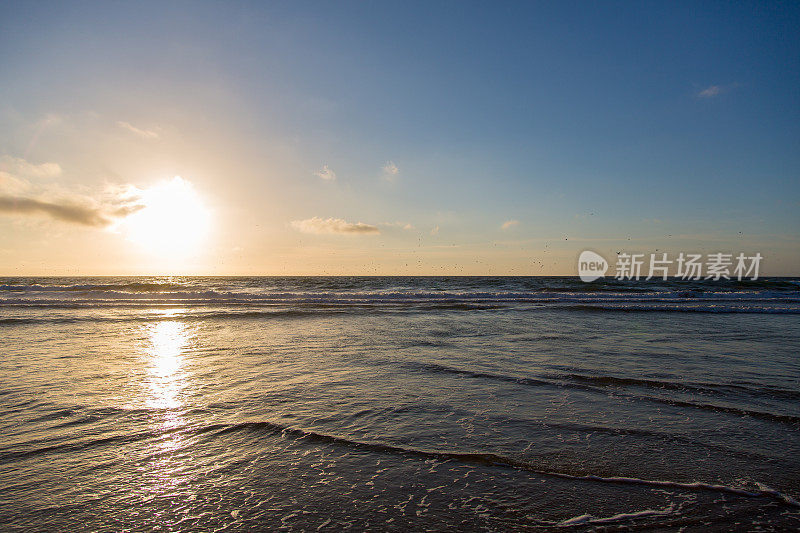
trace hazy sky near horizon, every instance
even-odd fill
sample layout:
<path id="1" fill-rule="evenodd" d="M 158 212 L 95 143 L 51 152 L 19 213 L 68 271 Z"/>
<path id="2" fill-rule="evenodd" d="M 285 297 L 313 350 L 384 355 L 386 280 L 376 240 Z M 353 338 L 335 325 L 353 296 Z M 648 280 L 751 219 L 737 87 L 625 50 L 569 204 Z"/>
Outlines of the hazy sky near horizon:
<path id="1" fill-rule="evenodd" d="M 797 3 L 635 2 L 295 2 L 41 3 L 5 2 L 0 9 L 0 275 L 79 274 L 574 274 L 578 252 L 590 248 L 610 258 L 617 252 L 761 252 L 766 275 L 800 275 L 800 7 Z"/>

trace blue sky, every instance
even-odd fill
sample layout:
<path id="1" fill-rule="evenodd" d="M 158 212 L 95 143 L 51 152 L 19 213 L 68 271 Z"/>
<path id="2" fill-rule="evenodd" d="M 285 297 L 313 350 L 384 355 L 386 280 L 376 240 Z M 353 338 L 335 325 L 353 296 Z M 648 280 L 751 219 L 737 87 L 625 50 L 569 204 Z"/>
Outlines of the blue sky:
<path id="1" fill-rule="evenodd" d="M 8 3 L 0 7 L 0 119 L 0 154 L 5 158 L 6 190 L 0 193 L 98 206 L 106 201 L 109 185 L 145 189 L 177 174 L 189 181 L 213 213 L 214 229 L 194 255 L 166 264 L 126 240 L 124 224 L 101 228 L 65 222 L 40 211 L 0 213 L 0 266 L 4 273 L 143 273 L 176 271 L 192 273 L 447 273 L 572 274 L 580 250 L 762 251 L 768 273 L 796 275 L 800 256 L 800 36 L 800 6 L 790 3 L 590 3 L 338 2 L 126 4 L 76 3 Z M 316 218 L 372 225 L 376 232 L 341 231 L 301 222 Z M 60 171 L 44 176 L 35 165 L 58 164 Z M 326 180 L 317 176 L 325 164 L 337 177 Z M 24 180 L 27 189 L 11 191 L 10 179 Z"/>

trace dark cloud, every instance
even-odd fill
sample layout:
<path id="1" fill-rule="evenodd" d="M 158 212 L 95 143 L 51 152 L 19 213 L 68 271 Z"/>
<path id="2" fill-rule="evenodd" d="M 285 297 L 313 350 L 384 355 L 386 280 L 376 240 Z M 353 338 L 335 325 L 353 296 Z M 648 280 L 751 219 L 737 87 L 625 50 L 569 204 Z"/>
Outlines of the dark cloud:
<path id="1" fill-rule="evenodd" d="M 20 197 L 0 196 L 0 213 L 6 213 L 30 215 L 44 215 L 56 220 L 92 227 L 104 227 L 110 225 L 114 219 L 126 216 L 142 208 L 140 205 L 129 205 L 106 208 L 95 207 L 65 202 L 59 202 Z"/>

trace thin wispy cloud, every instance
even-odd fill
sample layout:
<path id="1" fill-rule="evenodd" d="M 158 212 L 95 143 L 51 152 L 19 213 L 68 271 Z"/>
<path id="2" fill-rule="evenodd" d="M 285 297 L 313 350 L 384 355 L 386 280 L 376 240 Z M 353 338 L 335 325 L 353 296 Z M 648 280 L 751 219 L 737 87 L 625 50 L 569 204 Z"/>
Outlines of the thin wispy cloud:
<path id="1" fill-rule="evenodd" d="M 400 174 L 400 169 L 391 161 L 387 161 L 382 167 L 382 178 L 388 181 L 392 181 Z"/>
<path id="2" fill-rule="evenodd" d="M 716 85 L 712 85 L 698 92 L 697 96 L 701 98 L 710 98 L 719 95 L 721 91 L 721 87 Z"/>
<path id="3" fill-rule="evenodd" d="M 399 228 L 405 230 L 410 230 L 415 229 L 413 225 L 409 223 L 399 222 L 385 222 L 378 225 L 383 226 L 394 228 Z"/>
<path id="4" fill-rule="evenodd" d="M 35 164 L 24 159 L 6 155 L 0 156 L 0 173 L 23 178 L 54 178 L 61 175 L 62 170 L 59 164 L 50 162 Z"/>
<path id="5" fill-rule="evenodd" d="M 507 230 L 519 225 L 519 221 L 511 219 L 506 221 L 501 225 L 501 229 L 503 230 Z"/>
<path id="6" fill-rule="evenodd" d="M 320 217 L 311 217 L 313 218 L 302 220 L 292 221 L 291 226 L 298 231 L 311 234 L 342 234 L 357 235 L 380 234 L 378 226 L 366 224 L 361 222 L 352 223 L 340 218 L 330 218 L 324 219 Z"/>
<path id="7" fill-rule="evenodd" d="M 740 84 L 737 83 L 734 83 L 726 85 L 711 85 L 697 92 L 695 96 L 699 98 L 707 99 L 716 97 L 735 88 Z"/>
<path id="8" fill-rule="evenodd" d="M 314 173 L 314 175 L 324 180 L 328 181 L 332 181 L 336 179 L 336 175 L 334 171 L 326 164 L 318 171 Z"/>
<path id="9" fill-rule="evenodd" d="M 154 130 L 142 129 L 137 127 L 133 125 L 128 122 L 123 121 L 119 121 L 115 124 L 120 127 L 142 138 L 147 139 L 159 139 L 159 133 Z"/>

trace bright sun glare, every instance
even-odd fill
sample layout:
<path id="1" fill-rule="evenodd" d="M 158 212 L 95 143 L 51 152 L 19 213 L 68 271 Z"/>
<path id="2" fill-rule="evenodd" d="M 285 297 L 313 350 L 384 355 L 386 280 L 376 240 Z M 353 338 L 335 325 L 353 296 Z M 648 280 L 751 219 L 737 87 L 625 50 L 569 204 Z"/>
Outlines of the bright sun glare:
<path id="1" fill-rule="evenodd" d="M 178 175 L 171 180 L 157 184 L 141 192 L 141 201 L 144 207 L 126 219 L 124 224 L 129 239 L 148 251 L 169 258 L 178 258 L 196 252 L 208 233 L 210 218 L 209 212 L 190 182 L 183 179 Z"/>

